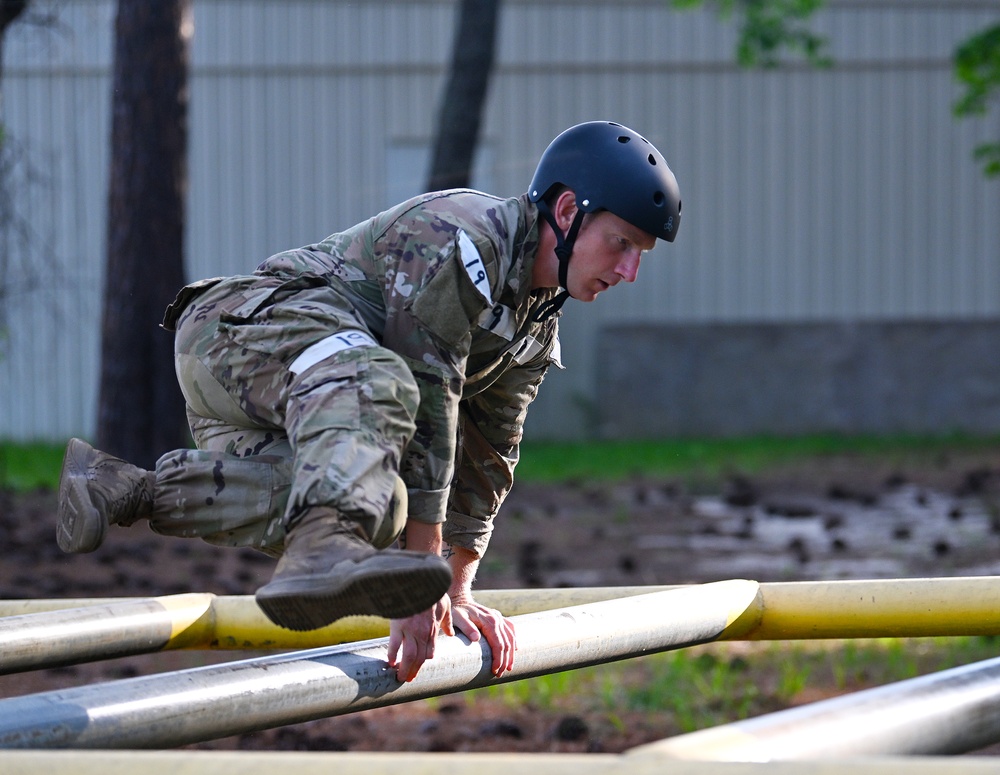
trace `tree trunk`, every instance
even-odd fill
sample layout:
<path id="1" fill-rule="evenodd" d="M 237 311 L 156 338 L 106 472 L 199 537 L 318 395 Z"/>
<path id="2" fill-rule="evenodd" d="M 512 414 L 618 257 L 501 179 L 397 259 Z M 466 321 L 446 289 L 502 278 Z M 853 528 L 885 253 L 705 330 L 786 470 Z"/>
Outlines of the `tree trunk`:
<path id="1" fill-rule="evenodd" d="M 26 9 L 30 0 L 0 0 L 0 38 L 8 26 L 20 16 Z"/>
<path id="2" fill-rule="evenodd" d="M 469 187 L 471 174 L 490 77 L 493 66 L 500 0 L 461 0 L 449 78 L 440 109 L 438 126 L 427 190 Z"/>
<path id="3" fill-rule="evenodd" d="M 13 158 L 4 120 L 2 96 L 2 87 L 0 87 L 0 361 L 5 357 L 4 336 L 7 318 L 5 306 L 5 301 L 9 291 L 9 276 L 11 260 L 9 236 L 14 215 L 14 193 L 11 189 Z M 3 70 L 5 37 L 7 29 L 28 8 L 29 0 L 0 0 L 0 82 L 2 82 Z M 4 462 L 0 457 L 0 470 Z"/>
<path id="4" fill-rule="evenodd" d="M 101 369 L 97 443 L 106 450 L 148 468 L 162 452 L 187 444 L 182 399 L 174 374 L 172 336 L 158 327 L 164 310 L 183 283 L 183 241 L 186 182 L 188 74 L 189 44 L 183 25 L 190 20 L 190 0 L 119 0 L 115 34 L 110 174 L 109 179 L 107 257 L 102 328 Z"/>

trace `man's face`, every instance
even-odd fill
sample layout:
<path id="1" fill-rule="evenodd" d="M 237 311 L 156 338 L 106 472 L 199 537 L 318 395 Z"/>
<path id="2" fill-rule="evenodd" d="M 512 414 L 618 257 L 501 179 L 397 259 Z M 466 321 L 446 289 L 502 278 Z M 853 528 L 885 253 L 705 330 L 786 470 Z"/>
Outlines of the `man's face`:
<path id="1" fill-rule="evenodd" d="M 567 281 L 571 296 L 579 301 L 589 302 L 594 300 L 599 293 L 622 281 L 635 282 L 642 254 L 655 246 L 655 238 L 608 211 L 601 211 L 587 217 L 584 221 L 577 237 L 569 265 Z"/>

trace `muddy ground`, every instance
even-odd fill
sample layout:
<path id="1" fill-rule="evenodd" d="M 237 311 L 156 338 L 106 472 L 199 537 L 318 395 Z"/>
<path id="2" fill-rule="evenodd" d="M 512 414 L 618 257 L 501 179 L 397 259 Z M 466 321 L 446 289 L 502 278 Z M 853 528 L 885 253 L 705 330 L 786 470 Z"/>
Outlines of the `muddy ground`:
<path id="1" fill-rule="evenodd" d="M 557 486 L 517 484 L 505 506 L 476 585 L 483 588 L 672 584 L 746 578 L 762 581 L 981 575 L 1000 575 L 1000 450 L 995 454 L 948 456 L 897 465 L 847 457 L 808 461 L 750 477 L 736 472 L 713 484 L 644 479 L 613 483 L 578 482 Z M 623 711 L 611 722 L 606 713 L 486 699 L 471 703 L 459 696 L 380 709 L 201 744 L 199 748 L 444 751 L 616 751 L 678 733 L 672 720 Z M 92 555 L 64 556 L 54 544 L 55 495 L 49 491 L 16 496 L 0 492 L 0 539 L 5 550 L 0 572 L 0 598 L 137 596 L 202 591 L 224 594 L 250 594 L 269 578 L 274 561 L 253 552 L 217 549 L 195 540 L 160 538 L 143 527 L 113 531 L 107 543 Z M 204 664 L 246 656 L 228 653 L 176 652 L 0 677 L 0 698 Z"/>

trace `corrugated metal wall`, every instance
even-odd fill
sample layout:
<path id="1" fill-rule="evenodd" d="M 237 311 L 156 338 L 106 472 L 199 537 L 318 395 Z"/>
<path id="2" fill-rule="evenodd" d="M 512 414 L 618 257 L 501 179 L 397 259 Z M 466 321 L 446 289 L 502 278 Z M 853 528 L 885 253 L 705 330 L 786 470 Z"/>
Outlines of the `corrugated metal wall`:
<path id="1" fill-rule="evenodd" d="M 970 155 L 976 143 L 1000 135 L 997 118 L 957 122 L 950 113 L 956 94 L 950 62 L 955 43 L 1000 16 L 1000 3 L 953 0 L 831 0 L 814 25 L 829 37 L 835 66 L 823 71 L 797 65 L 764 71 L 741 71 L 734 63 L 735 28 L 705 12 L 675 12 L 665 0 L 506 0 L 485 128 L 482 180 L 500 195 L 521 193 L 546 142 L 567 125 L 593 118 L 617 119 L 645 133 L 668 156 L 684 194 L 684 225 L 677 241 L 646 258 L 639 282 L 588 305 L 568 304 L 563 330 L 566 371 L 550 377 L 529 422 L 535 437 L 585 433 L 594 380 L 594 337 L 601 324 L 621 320 L 715 321 L 988 317 L 1000 315 L 1000 183 L 985 181 Z M 246 271 L 271 252 L 316 240 L 419 190 L 451 44 L 455 4 L 450 0 L 194 0 L 188 271 L 191 277 Z M 57 28 L 13 27 L 5 48 L 3 120 L 41 178 L 21 197 L 31 233 L 26 250 L 8 241 L 8 263 L 47 267 L 46 291 L 4 298 L 7 338 L 0 343 L 0 437 L 49 438 L 93 433 L 109 134 L 110 64 L 114 3 L 109 0 L 34 0 L 59 18 Z"/>

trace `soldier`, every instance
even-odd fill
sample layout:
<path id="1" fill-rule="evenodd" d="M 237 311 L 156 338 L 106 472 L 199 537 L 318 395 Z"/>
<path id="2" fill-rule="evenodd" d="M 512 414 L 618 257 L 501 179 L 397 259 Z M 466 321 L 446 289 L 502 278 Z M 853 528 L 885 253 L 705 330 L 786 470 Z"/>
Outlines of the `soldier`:
<path id="1" fill-rule="evenodd" d="M 389 661 L 401 681 L 411 680 L 433 652 L 438 631 L 488 641 L 497 677 L 511 669 L 516 645 L 513 624 L 498 612 L 475 603 L 470 589 L 497 513 L 513 481 L 526 411 L 550 365 L 559 365 L 558 311 L 569 296 L 587 303 L 613 284 L 635 281 L 641 256 L 659 238 L 673 242 L 680 222 L 679 188 L 662 155 L 640 135 L 618 123 L 588 122 L 563 131 L 542 155 L 527 194 L 506 200 L 467 189 L 421 195 L 314 245 L 275 254 L 249 275 L 207 280 L 185 287 L 165 313 L 164 328 L 176 332 L 175 363 L 196 448 L 168 452 L 150 472 L 71 439 L 61 474 L 57 540 L 64 552 L 91 552 L 103 542 L 109 525 L 128 526 L 144 518 L 158 534 L 201 538 L 225 546 L 250 546 L 280 558 L 270 582 L 255 592 L 258 605 L 275 624 L 295 630 L 317 629 L 347 615 L 376 615 L 390 618 Z"/>

